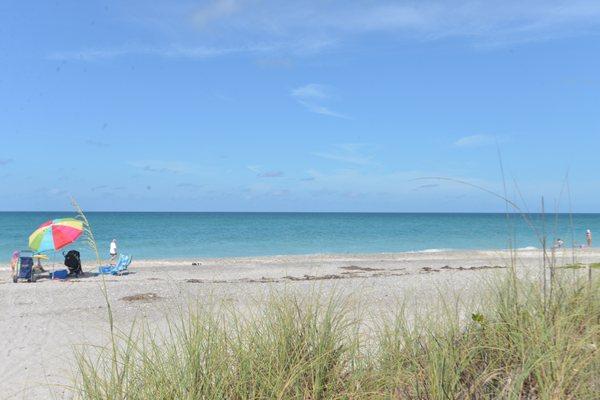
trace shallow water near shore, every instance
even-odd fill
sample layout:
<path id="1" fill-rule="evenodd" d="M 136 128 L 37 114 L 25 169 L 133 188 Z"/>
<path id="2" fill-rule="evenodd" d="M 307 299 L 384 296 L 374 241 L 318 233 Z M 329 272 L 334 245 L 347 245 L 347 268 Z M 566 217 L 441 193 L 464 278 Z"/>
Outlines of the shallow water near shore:
<path id="1" fill-rule="evenodd" d="M 447 250 L 506 249 L 512 239 L 512 246 L 519 248 L 540 247 L 539 242 L 534 231 L 525 223 L 520 215 L 514 214 L 508 218 L 503 214 L 457 213 L 251 213 L 91 212 L 87 215 L 94 231 L 102 258 L 107 253 L 110 240 L 114 238 L 118 240 L 121 252 L 133 254 L 137 259 L 176 259 L 200 257 L 217 257 L 262 256 L 288 254 L 417 252 L 432 252 Z M 49 219 L 75 215 L 69 212 L 1 212 L 0 217 L 0 253 L 8 257 L 13 250 L 27 247 L 27 237 L 39 225 Z M 545 216 L 548 241 L 561 237 L 570 246 L 573 231 L 576 246 L 585 242 L 584 231 L 589 229 L 600 234 L 600 214 L 574 214 L 571 221 L 568 214 L 552 215 Z M 542 215 L 532 213 L 531 219 L 542 231 Z M 84 259 L 92 256 L 82 243 L 72 246 L 82 251 Z"/>

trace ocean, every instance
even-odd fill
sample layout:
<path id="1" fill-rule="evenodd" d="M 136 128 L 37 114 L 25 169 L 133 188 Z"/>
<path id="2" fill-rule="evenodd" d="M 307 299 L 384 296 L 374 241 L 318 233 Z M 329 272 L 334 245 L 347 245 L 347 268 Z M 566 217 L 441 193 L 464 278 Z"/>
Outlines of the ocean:
<path id="1" fill-rule="evenodd" d="M 107 256 L 110 239 L 117 239 L 120 252 L 130 254 L 139 259 L 169 259 L 327 253 L 434 252 L 444 250 L 483 249 L 507 249 L 510 239 L 516 248 L 541 247 L 534 231 L 515 213 L 508 218 L 503 214 L 457 213 L 261 213 L 91 212 L 87 214 L 102 257 Z M 49 219 L 74 216 L 68 212 L 0 212 L 0 257 L 9 258 L 13 250 L 27 248 L 28 235 L 39 225 Z M 560 237 L 570 246 L 572 233 L 577 245 L 585 243 L 585 230 L 590 229 L 600 235 L 600 214 L 574 214 L 571 222 L 568 214 L 546 215 L 546 230 L 549 242 Z M 80 249 L 84 258 L 93 256 L 81 239 L 69 248 Z M 542 232 L 543 220 L 541 215 L 530 215 L 538 229 Z"/>

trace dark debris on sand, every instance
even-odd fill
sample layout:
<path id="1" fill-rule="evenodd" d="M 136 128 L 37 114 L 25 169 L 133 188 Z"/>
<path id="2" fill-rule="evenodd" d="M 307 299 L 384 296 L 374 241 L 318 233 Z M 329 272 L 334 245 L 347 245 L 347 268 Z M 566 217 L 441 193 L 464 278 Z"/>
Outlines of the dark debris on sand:
<path id="1" fill-rule="evenodd" d="M 151 293 L 144 293 L 127 296 L 121 298 L 121 300 L 129 302 L 133 302 L 138 301 L 143 302 L 159 300 L 161 298 L 158 294 L 150 292 Z"/>
<path id="2" fill-rule="evenodd" d="M 384 269 L 379 268 L 363 267 L 352 265 L 348 266 L 340 267 L 340 269 L 343 269 L 349 271 L 363 271 L 367 272 L 376 271 L 381 271 Z"/>
<path id="3" fill-rule="evenodd" d="M 439 272 L 442 270 L 456 270 L 460 271 L 475 270 L 498 269 L 503 269 L 507 267 L 505 266 L 497 266 L 499 265 L 491 266 L 485 265 L 481 266 L 463 267 L 462 266 L 454 268 L 447 265 L 446 265 L 438 269 L 437 269 L 430 267 L 423 267 L 422 266 L 421 271 L 425 273 L 435 272 Z"/>

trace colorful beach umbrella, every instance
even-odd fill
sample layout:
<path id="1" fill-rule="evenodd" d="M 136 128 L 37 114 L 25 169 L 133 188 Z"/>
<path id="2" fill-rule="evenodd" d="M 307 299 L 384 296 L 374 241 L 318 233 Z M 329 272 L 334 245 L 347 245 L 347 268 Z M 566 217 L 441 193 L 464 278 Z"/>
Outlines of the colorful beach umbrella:
<path id="1" fill-rule="evenodd" d="M 29 247 L 36 252 L 40 252 L 58 250 L 74 242 L 83 233 L 83 222 L 73 218 L 62 218 L 45 222 L 32 233 L 29 238 Z"/>

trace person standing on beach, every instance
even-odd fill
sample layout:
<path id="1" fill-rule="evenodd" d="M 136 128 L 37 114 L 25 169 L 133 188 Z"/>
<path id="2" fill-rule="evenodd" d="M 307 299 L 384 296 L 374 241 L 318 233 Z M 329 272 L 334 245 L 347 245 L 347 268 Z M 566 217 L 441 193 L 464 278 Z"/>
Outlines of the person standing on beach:
<path id="1" fill-rule="evenodd" d="M 111 264 L 115 262 L 118 253 L 116 239 L 113 239 L 110 244 L 110 251 L 109 249 L 110 256 L 110 260 Z"/>
<path id="2" fill-rule="evenodd" d="M 11 269 L 14 275 L 19 261 L 20 253 L 19 251 L 14 251 L 11 260 Z"/>
<path id="3" fill-rule="evenodd" d="M 592 234 L 590 229 L 587 229 L 586 234 L 586 239 L 587 245 L 588 247 L 592 247 Z"/>

